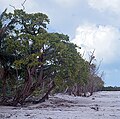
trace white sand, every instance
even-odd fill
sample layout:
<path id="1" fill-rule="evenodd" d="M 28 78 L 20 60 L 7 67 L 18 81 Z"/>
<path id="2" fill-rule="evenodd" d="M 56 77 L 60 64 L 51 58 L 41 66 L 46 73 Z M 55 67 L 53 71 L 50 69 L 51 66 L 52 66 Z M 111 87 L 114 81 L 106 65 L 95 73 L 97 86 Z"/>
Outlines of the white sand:
<path id="1" fill-rule="evenodd" d="M 65 95 L 60 94 L 53 96 L 55 97 L 49 97 L 51 98 L 47 101 L 43 103 L 34 105 L 31 105 L 27 107 L 5 107 L 1 106 L 0 109 L 0 119 L 41 119 L 120 119 L 120 92 L 118 91 L 114 92 L 98 92 L 93 95 L 93 96 L 85 98 L 86 97 L 76 97 Z"/>

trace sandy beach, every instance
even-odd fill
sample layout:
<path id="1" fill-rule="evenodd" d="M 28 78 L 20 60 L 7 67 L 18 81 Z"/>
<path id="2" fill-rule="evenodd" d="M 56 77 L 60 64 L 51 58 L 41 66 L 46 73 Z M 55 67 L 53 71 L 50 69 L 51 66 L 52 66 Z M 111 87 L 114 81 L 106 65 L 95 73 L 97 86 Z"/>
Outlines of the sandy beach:
<path id="1" fill-rule="evenodd" d="M 58 95 L 51 96 L 49 100 L 43 103 L 37 104 L 32 105 L 32 104 L 26 107 L 11 107 L 1 106 L 0 109 L 0 119 L 120 119 L 120 93 L 119 91 L 113 92 L 109 92 L 103 91 L 105 92 L 98 92 L 93 95 L 94 96 L 88 97 L 77 97 L 61 94 L 56 94 Z"/>

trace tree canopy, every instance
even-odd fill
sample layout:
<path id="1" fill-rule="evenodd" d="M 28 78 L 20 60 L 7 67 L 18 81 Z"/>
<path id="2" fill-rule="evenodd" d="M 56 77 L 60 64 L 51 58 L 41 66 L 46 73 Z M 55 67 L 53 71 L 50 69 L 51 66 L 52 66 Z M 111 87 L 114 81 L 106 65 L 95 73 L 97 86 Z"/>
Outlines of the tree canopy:
<path id="1" fill-rule="evenodd" d="M 75 87 L 77 88 L 77 92 L 86 94 L 87 90 L 85 90 L 86 86 L 90 87 L 89 84 L 93 79 L 99 83 L 95 85 L 96 89 L 103 86 L 103 82 L 100 77 L 92 74 L 91 69 L 92 65 L 87 61 L 85 61 L 77 50 L 78 46 L 70 42 L 68 35 L 57 33 L 49 33 L 47 30 L 47 25 L 50 21 L 47 15 L 42 13 L 30 13 L 32 14 L 27 13 L 23 10 L 16 9 L 13 13 L 6 13 L 6 10 L 1 14 L 0 19 L 0 76 L 1 88 L 0 93 L 2 97 L 1 103 L 7 105 L 17 105 L 18 103 L 23 104 L 27 98 L 31 95 L 38 90 L 40 95 L 43 91 L 42 99 L 45 99 L 52 90 L 55 92 L 64 92 L 62 91 L 72 92 Z M 8 100 L 11 99 L 11 101 Z"/>

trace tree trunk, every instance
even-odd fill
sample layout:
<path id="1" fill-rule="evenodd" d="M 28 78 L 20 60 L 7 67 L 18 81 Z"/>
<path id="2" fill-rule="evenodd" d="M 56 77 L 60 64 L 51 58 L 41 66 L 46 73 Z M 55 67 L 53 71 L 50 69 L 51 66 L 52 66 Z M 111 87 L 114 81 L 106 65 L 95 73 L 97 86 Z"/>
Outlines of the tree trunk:
<path id="1" fill-rule="evenodd" d="M 6 76 L 3 80 L 2 93 L 2 102 L 4 102 L 6 97 Z"/>
<path id="2" fill-rule="evenodd" d="M 27 69 L 28 73 L 28 77 L 25 81 L 25 83 L 23 88 L 24 89 L 20 91 L 19 89 L 16 93 L 16 95 L 13 101 L 13 105 L 16 106 L 18 103 L 23 104 L 24 101 L 28 95 L 32 86 L 32 78 L 31 74 L 30 69 Z"/>
<path id="3" fill-rule="evenodd" d="M 2 79 L 3 80 L 2 83 L 2 103 L 5 103 L 6 101 L 6 92 L 7 82 L 6 84 L 7 78 L 7 71 L 6 70 L 2 73 L 4 73 Z"/>
<path id="4" fill-rule="evenodd" d="M 21 105 L 22 105 L 27 97 L 31 95 L 41 84 L 44 80 L 43 79 L 43 70 L 41 66 L 41 69 L 40 74 L 37 81 L 33 84 L 32 83 L 32 77 L 30 69 L 28 69 L 28 77 L 26 81 L 25 79 L 25 84 L 24 85 L 22 93 L 21 91 L 19 91 L 17 92 L 15 97 L 12 103 L 12 105 L 16 106 L 19 102 Z"/>
<path id="5" fill-rule="evenodd" d="M 54 81 L 52 81 L 52 85 L 48 90 L 46 93 L 40 100 L 32 102 L 35 104 L 45 102 L 46 99 L 48 99 L 48 96 L 53 89 L 54 89 L 55 85 Z"/>

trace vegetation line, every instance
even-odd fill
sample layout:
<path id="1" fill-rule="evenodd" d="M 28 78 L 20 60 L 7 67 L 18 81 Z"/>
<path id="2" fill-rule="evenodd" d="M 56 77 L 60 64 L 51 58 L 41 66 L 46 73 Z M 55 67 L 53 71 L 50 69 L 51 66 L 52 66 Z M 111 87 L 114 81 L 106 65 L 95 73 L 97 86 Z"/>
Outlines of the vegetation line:
<path id="1" fill-rule="evenodd" d="M 61 92 L 62 93 L 64 92 L 69 94 L 73 94 L 76 96 L 87 96 L 88 92 L 92 95 L 96 91 L 101 90 L 104 85 L 102 78 L 98 73 L 98 67 L 93 63 L 95 60 L 94 51 L 90 57 L 90 61 L 86 61 L 77 50 L 79 47 L 72 43 L 71 43 L 68 35 L 57 33 L 49 33 L 47 30 L 47 25 L 50 21 L 47 15 L 42 13 L 27 13 L 24 11 L 24 6 L 25 0 L 22 5 L 23 9 L 14 9 L 14 13 L 6 13 L 6 10 L 1 14 L 0 19 L 0 97 L 1 95 L 0 102 L 1 105 L 12 105 L 16 106 L 25 104 L 26 100 L 27 100 L 31 97 L 38 97 L 40 103 L 40 99 L 48 98 L 48 95 Z M 15 8 L 14 6 L 11 7 Z M 36 102 L 35 98 L 34 99 Z"/>

